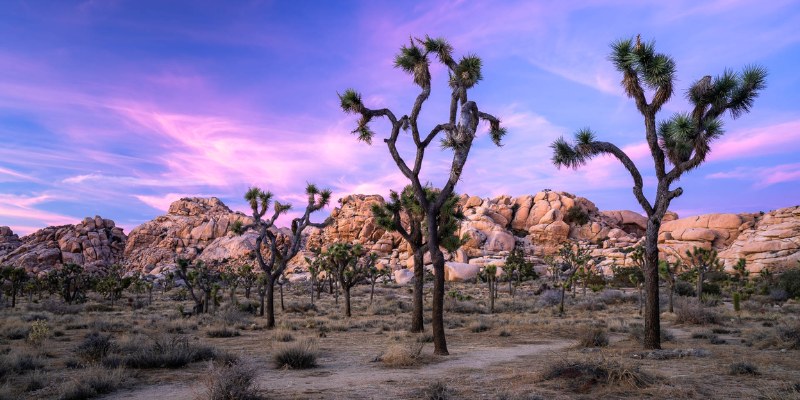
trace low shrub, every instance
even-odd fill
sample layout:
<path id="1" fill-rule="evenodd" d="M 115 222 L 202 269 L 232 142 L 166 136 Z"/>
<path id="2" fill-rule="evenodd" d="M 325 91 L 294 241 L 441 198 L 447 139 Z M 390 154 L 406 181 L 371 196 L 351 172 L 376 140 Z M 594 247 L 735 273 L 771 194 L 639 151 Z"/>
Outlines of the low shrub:
<path id="1" fill-rule="evenodd" d="M 632 323 L 628 326 L 627 331 L 631 338 L 635 340 L 640 343 L 644 343 L 644 325 L 640 323 Z M 674 341 L 674 335 L 668 330 L 664 326 L 660 326 L 660 337 L 662 342 L 669 342 Z"/>
<path id="2" fill-rule="evenodd" d="M 27 339 L 28 343 L 34 346 L 38 347 L 47 339 L 51 336 L 51 331 L 47 321 L 43 320 L 38 320 L 33 322 L 30 328 Z"/>
<path id="3" fill-rule="evenodd" d="M 239 330 L 233 329 L 228 329 L 226 326 L 221 328 L 211 329 L 206 332 L 207 336 L 213 338 L 227 338 L 240 336 Z"/>
<path id="4" fill-rule="evenodd" d="M 143 369 L 160 368 L 179 368 L 193 362 L 204 361 L 215 359 L 225 359 L 231 357 L 227 354 L 218 352 L 212 347 L 190 343 L 186 337 L 165 335 L 164 336 L 154 337 L 149 342 L 137 337 L 129 343 L 120 347 L 120 355 L 114 354 L 105 357 L 102 361 L 103 365 L 110 367 L 122 365 L 131 368 Z"/>
<path id="5" fill-rule="evenodd" d="M 79 357 L 86 361 L 92 362 L 96 362 L 101 360 L 108 355 L 114 346 L 111 335 L 104 335 L 98 332 L 93 332 L 86 335 L 83 341 L 76 347 L 75 351 Z"/>
<path id="6" fill-rule="evenodd" d="M 453 395 L 451 390 L 447 386 L 447 385 L 439 381 L 429 384 L 423 391 L 421 398 L 428 400 L 450 400 Z"/>
<path id="7" fill-rule="evenodd" d="M 82 371 L 76 379 L 64 383 L 61 387 L 57 398 L 60 400 L 80 400 L 87 399 L 114 392 L 123 386 L 125 374 L 123 369 L 119 368 L 110 370 L 104 368 L 94 367 Z"/>
<path id="8" fill-rule="evenodd" d="M 39 357 L 26 353 L 13 352 L 8 354 L 0 355 L 0 378 L 4 377 L 6 374 L 13 373 L 19 374 L 44 368 L 44 363 Z"/>
<path id="9" fill-rule="evenodd" d="M 696 299 L 676 299 L 674 308 L 676 317 L 676 322 L 682 324 L 688 324 L 701 325 L 718 323 L 720 319 L 719 314 L 702 306 Z"/>
<path id="10" fill-rule="evenodd" d="M 478 333 L 487 331 L 491 329 L 492 327 L 490 323 L 484 320 L 480 319 L 470 324 L 469 328 L 472 333 Z"/>
<path id="11" fill-rule="evenodd" d="M 544 291 L 539 297 L 538 300 L 539 305 L 545 307 L 555 306 L 559 304 L 561 300 L 561 292 L 558 290 L 551 290 L 553 289 Z"/>
<path id="12" fill-rule="evenodd" d="M 541 380 L 548 380 L 561 379 L 570 381 L 574 392 L 586 392 L 596 385 L 611 384 L 624 384 L 636 388 L 642 388 L 648 386 L 657 381 L 656 377 L 642 371 L 637 367 L 631 367 L 616 362 L 596 360 L 592 361 L 560 361 L 548 366 L 542 375 Z"/>
<path id="13" fill-rule="evenodd" d="M 729 374 L 734 375 L 758 375 L 759 373 L 758 368 L 754 365 L 750 363 L 746 362 L 739 362 L 729 365 Z"/>
<path id="14" fill-rule="evenodd" d="M 212 362 L 209 366 L 209 371 L 203 380 L 203 384 L 205 388 L 204 393 L 195 399 L 199 400 L 252 400 L 261 399 L 262 397 L 254 386 L 254 380 L 258 371 L 255 366 L 248 362 L 240 362 L 229 363 L 219 366 L 215 366 Z"/>
<path id="15" fill-rule="evenodd" d="M 408 343 L 404 344 L 400 343 L 395 343 L 388 347 L 379 358 L 379 359 L 385 366 L 394 368 L 401 367 L 407 367 L 415 365 L 419 359 L 424 345 L 421 343 Z"/>
<path id="16" fill-rule="evenodd" d="M 676 295 L 686 297 L 691 297 L 696 296 L 695 286 L 691 283 L 683 280 L 676 280 L 674 289 Z"/>
<path id="17" fill-rule="evenodd" d="M 278 342 L 291 342 L 295 340 L 295 339 L 292 334 L 288 331 L 282 329 L 280 330 L 276 330 L 273 334 L 273 340 L 277 341 Z"/>
<path id="18" fill-rule="evenodd" d="M 790 298 L 800 298 L 800 268 L 795 267 L 787 270 L 780 275 L 778 279 L 778 283 L 779 287 L 785 291 Z"/>
<path id="19" fill-rule="evenodd" d="M 595 347 L 606 347 L 609 343 L 609 338 L 604 328 L 595 326 L 589 326 L 591 327 L 586 327 L 580 330 L 578 334 L 578 346 L 586 348 Z"/>
<path id="20" fill-rule="evenodd" d="M 276 368 L 297 369 L 305 369 L 317 367 L 317 350 L 315 342 L 309 338 L 304 340 L 278 348 L 273 355 L 273 360 Z"/>

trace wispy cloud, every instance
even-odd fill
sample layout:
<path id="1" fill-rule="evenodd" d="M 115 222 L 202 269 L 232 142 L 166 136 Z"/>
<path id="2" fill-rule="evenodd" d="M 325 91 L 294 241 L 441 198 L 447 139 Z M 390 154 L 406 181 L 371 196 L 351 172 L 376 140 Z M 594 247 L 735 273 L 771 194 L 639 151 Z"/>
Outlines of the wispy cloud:
<path id="1" fill-rule="evenodd" d="M 777 184 L 800 181 L 800 163 L 792 163 L 768 167 L 738 167 L 731 171 L 719 172 L 706 175 L 708 179 L 732 179 L 753 181 L 753 188 L 763 188 Z"/>

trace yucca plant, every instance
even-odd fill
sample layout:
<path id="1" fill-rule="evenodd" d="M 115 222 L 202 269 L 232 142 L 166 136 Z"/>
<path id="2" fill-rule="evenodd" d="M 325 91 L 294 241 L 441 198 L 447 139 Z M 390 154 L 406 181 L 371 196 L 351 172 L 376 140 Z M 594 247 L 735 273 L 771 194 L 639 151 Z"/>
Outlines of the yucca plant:
<path id="1" fill-rule="evenodd" d="M 650 201 L 644 194 L 644 181 L 638 168 L 626 153 L 614 144 L 597 140 L 595 133 L 588 128 L 577 131 L 574 142 L 569 142 L 562 137 L 552 143 L 553 155 L 552 161 L 558 167 L 579 168 L 598 155 L 608 154 L 618 159 L 629 172 L 634 181 L 633 192 L 648 218 L 645 236 L 645 261 L 644 270 L 646 294 L 644 347 L 650 349 L 660 348 L 660 323 L 658 285 L 658 231 L 671 201 L 683 193 L 683 189 L 670 187 L 685 173 L 696 168 L 705 161 L 710 151 L 712 142 L 723 135 L 722 117 L 727 111 L 733 120 L 750 111 L 756 98 L 765 87 L 767 71 L 759 66 L 746 66 L 740 74 L 727 70 L 715 77 L 706 76 L 694 82 L 685 93 L 693 108 L 689 113 L 677 113 L 657 124 L 656 115 L 674 93 L 675 63 L 670 56 L 656 52 L 654 41 L 643 43 L 638 35 L 635 39 L 624 39 L 612 43 L 610 59 L 623 78 L 621 82 L 626 95 L 634 100 L 638 111 L 644 118 L 646 140 L 653 160 L 657 182 L 654 201 Z"/>
<path id="2" fill-rule="evenodd" d="M 416 199 L 425 213 L 426 230 L 425 235 L 435 274 L 432 307 L 432 328 L 434 339 L 434 354 L 448 355 L 445 336 L 443 315 L 444 305 L 444 257 L 441 249 L 439 217 L 462 174 L 463 169 L 474 140 L 479 123 L 483 121 L 489 122 L 489 133 L 493 142 L 499 146 L 506 131 L 501 126 L 498 118 L 479 110 L 477 103 L 469 100 L 468 93 L 482 78 L 482 60 L 474 55 L 466 55 L 457 60 L 452 57 L 453 48 L 445 39 L 427 37 L 423 38 L 411 38 L 408 46 L 402 46 L 395 60 L 395 66 L 409 74 L 420 90 L 409 114 L 399 117 L 389 109 L 370 109 L 363 103 L 361 94 L 350 88 L 339 95 L 342 109 L 347 113 L 358 114 L 360 118 L 353 132 L 363 142 L 371 144 L 375 134 L 368 124 L 375 118 L 385 118 L 391 123 L 391 129 L 385 142 L 393 159 L 402 173 L 410 182 Z M 447 70 L 449 77 L 450 98 L 449 113 L 446 121 L 435 126 L 428 132 L 422 132 L 418 124 L 419 115 L 431 92 L 431 79 L 430 68 L 431 58 L 437 59 Z M 452 151 L 452 160 L 447 181 L 434 198 L 428 198 L 420 175 L 425 152 L 437 137 L 444 149 Z M 410 131 L 410 137 L 416 150 L 413 162 L 410 166 L 399 153 L 397 143 L 401 131 Z"/>

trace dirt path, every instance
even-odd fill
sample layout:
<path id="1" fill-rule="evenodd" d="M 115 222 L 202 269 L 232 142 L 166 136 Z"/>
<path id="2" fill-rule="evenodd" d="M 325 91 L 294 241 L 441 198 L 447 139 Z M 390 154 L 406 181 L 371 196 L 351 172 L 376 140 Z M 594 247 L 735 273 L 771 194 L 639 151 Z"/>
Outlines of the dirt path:
<path id="1" fill-rule="evenodd" d="M 448 381 L 457 377 L 461 379 L 473 374 L 481 374 L 483 370 L 491 366 L 513 361 L 520 357 L 533 356 L 561 350 L 573 343 L 568 341 L 539 341 L 530 343 L 504 347 L 464 346 L 451 348 L 451 354 L 444 361 L 434 362 L 416 368 L 398 369 L 389 369 L 358 356 L 323 354 L 320 360 L 321 367 L 303 371 L 280 370 L 268 369 L 258 376 L 256 384 L 277 398 L 308 399 L 326 399 L 339 398 L 346 399 L 406 398 L 411 387 L 421 387 L 420 382 Z M 203 389 L 196 383 L 181 382 L 146 386 L 115 393 L 102 398 L 108 400 L 167 398 L 172 399 L 192 399 Z"/>

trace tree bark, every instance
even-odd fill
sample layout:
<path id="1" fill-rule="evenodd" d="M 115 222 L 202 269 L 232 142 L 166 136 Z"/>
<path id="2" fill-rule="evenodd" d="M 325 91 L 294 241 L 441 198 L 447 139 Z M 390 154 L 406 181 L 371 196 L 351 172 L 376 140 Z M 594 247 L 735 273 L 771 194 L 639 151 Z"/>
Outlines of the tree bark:
<path id="1" fill-rule="evenodd" d="M 660 317 L 659 294 L 658 257 L 658 232 L 660 228 L 660 219 L 650 215 L 646 229 L 645 248 L 644 278 L 646 297 L 645 310 L 644 349 L 660 349 Z"/>
<path id="2" fill-rule="evenodd" d="M 444 267 L 445 261 L 438 243 L 438 209 L 430 209 L 427 211 L 428 227 L 428 250 L 430 254 L 434 270 L 434 282 L 432 308 L 432 329 L 434 345 L 434 354 L 441 355 L 448 355 L 444 326 L 443 316 L 444 312 Z"/>
<path id="3" fill-rule="evenodd" d="M 345 316 L 347 317 L 351 317 L 351 312 L 350 293 L 350 289 L 348 286 L 344 285 L 343 286 L 345 309 Z"/>
<path id="4" fill-rule="evenodd" d="M 703 288 L 704 273 L 702 268 L 704 267 L 700 266 L 698 268 L 696 291 L 697 297 L 698 300 L 702 300 L 701 299 Z"/>
<path id="5" fill-rule="evenodd" d="M 423 303 L 424 277 L 424 251 L 420 249 L 414 250 L 413 259 L 414 276 L 413 299 L 413 303 L 411 333 L 424 332 Z"/>
<path id="6" fill-rule="evenodd" d="M 270 278 L 267 283 L 266 294 L 267 302 L 266 307 L 267 329 L 275 329 L 274 300 L 274 281 Z"/>

